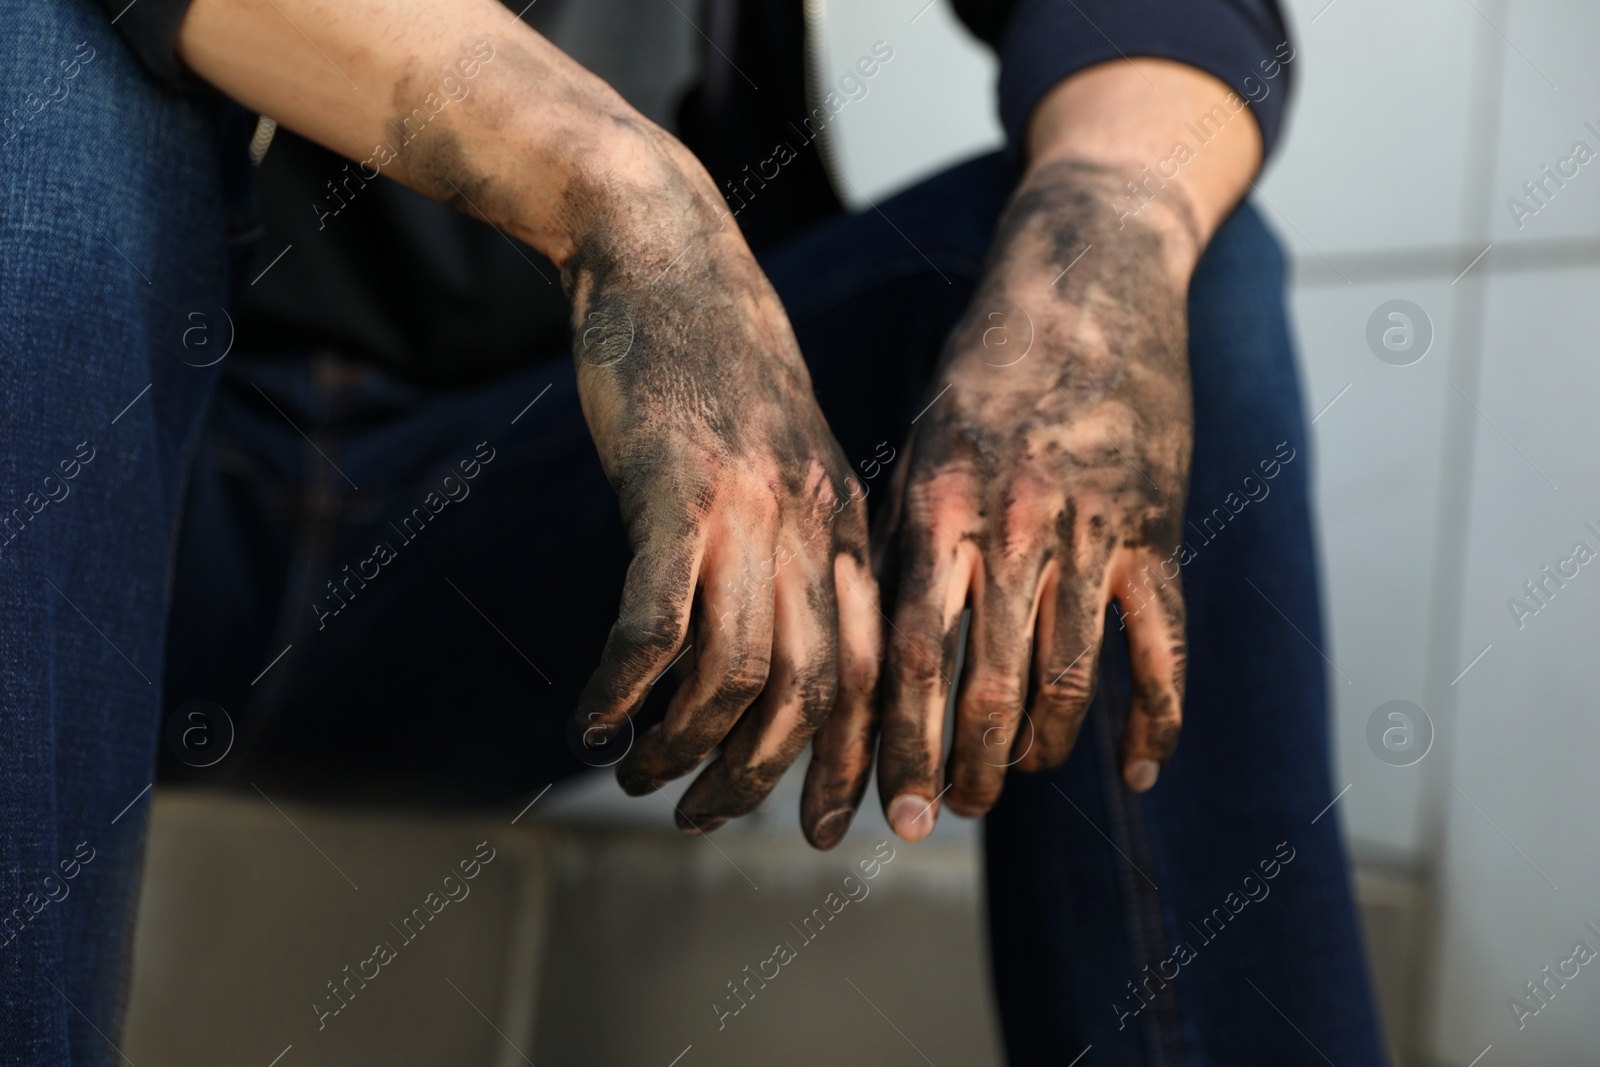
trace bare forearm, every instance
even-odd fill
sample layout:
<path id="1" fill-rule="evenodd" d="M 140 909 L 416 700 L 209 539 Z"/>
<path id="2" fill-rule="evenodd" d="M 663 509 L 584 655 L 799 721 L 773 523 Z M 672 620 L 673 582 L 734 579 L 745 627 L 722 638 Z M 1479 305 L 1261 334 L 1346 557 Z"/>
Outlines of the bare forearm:
<path id="1" fill-rule="evenodd" d="M 667 198 L 680 214 L 687 203 L 696 215 L 714 206 L 715 191 L 692 156 L 626 104 L 616 93 L 492 0 L 337 0 L 195 0 L 180 30 L 179 53 L 196 73 L 241 102 L 362 165 L 365 177 L 376 171 L 468 212 L 481 215 L 543 252 L 559 265 L 596 233 L 624 233 Z"/>
<path id="2" fill-rule="evenodd" d="M 1244 100 L 1217 79 L 1194 68 L 1165 60 L 1141 58 L 1091 67 L 1056 86 L 1037 106 L 1028 129 L 1029 172 L 1023 188 L 1065 160 L 1088 165 L 1105 176 L 1096 195 L 1121 234 L 1133 218 L 1162 234 L 1167 268 L 1183 285 L 1210 236 L 1243 195 L 1260 166 L 1263 151 L 1260 131 Z"/>

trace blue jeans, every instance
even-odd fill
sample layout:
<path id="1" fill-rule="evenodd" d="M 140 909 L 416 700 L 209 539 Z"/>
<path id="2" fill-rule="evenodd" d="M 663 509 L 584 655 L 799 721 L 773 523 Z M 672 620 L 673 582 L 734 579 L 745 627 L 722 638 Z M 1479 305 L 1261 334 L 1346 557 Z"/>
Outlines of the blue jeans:
<path id="1" fill-rule="evenodd" d="M 1014 774 L 987 826 L 988 903 L 998 1001 L 1013 1064 L 1063 1064 L 1092 1043 L 1097 1064 L 1382 1063 L 1334 813 L 1315 819 L 1329 801 L 1326 702 L 1307 486 L 1308 456 L 1284 304 L 1283 255 L 1253 209 L 1245 205 L 1219 231 L 1193 281 L 1190 303 L 1196 430 L 1185 587 L 1190 611 L 1190 685 L 1183 742 L 1155 790 L 1140 798 L 1123 787 L 1113 759 L 1129 682 L 1124 644 L 1109 640 L 1092 717 L 1067 765 L 1049 775 Z M 429 392 L 323 353 L 285 353 L 227 361 L 183 523 L 167 676 L 169 708 L 197 698 L 227 707 L 249 744 L 218 767 L 194 771 L 164 751 L 172 776 L 255 781 L 322 796 L 509 802 L 584 768 L 567 743 L 566 722 L 613 619 L 629 551 L 577 403 L 570 356 L 555 352 L 515 376 L 479 388 Z M 852 461 L 904 440 L 943 340 L 974 289 L 992 228 L 1016 175 L 999 155 L 960 165 L 881 205 L 884 212 L 839 217 L 762 257 L 807 354 L 820 404 Z"/>
<path id="2" fill-rule="evenodd" d="M 169 585 L 183 485 L 216 371 L 184 363 L 183 331 L 205 319 L 221 330 L 229 268 L 217 103 L 204 95 L 182 100 L 150 81 L 92 0 L 7 4 L 0 28 L 0 372 L 0 921 L 0 1059 L 17 1064 L 105 1064 L 119 1027 L 134 904 L 156 756 Z"/>
<path id="3" fill-rule="evenodd" d="M 570 358 L 551 352 L 513 376 L 474 388 L 426 391 L 321 351 L 234 355 L 209 368 L 197 325 L 222 333 L 229 232 L 250 222 L 225 197 L 213 110 L 154 91 L 87 6 L 49 5 L 3 31 L 23 89 L 88 38 L 97 57 L 0 155 L 6 187 L 0 327 L 8 410 L 0 462 L 7 508 L 31 492 L 54 497 L 1 546 L 0 886 L 24 911 L 0 953 L 0 1050 L 19 1063 L 98 1063 L 115 1039 L 148 785 L 155 774 L 317 794 L 480 804 L 519 798 L 584 768 L 567 742 L 566 721 L 613 618 L 628 550 L 577 405 Z M 1248 206 L 1222 228 L 1195 277 L 1190 305 L 1197 422 L 1191 501 L 1197 555 L 1183 574 L 1190 605 L 1191 681 L 1184 743 L 1151 795 L 1128 795 L 1109 762 L 1127 682 L 1122 647 L 1109 640 L 1093 717 L 1069 763 L 1049 776 L 1014 776 L 985 830 L 995 978 L 1012 1062 L 1065 1064 L 1092 1042 L 1098 1063 L 1382 1063 L 1333 811 L 1313 821 L 1330 799 L 1322 661 L 1293 627 L 1320 643 L 1303 428 L 1283 305 L 1281 253 Z M 944 337 L 972 292 L 996 216 L 1016 176 L 997 156 L 957 167 L 882 205 L 900 233 L 875 212 L 837 218 L 764 257 L 809 358 L 820 401 L 852 462 L 904 437 Z M 157 740 L 164 718 L 200 699 L 224 708 L 238 735 L 228 757 L 206 768 Z"/>

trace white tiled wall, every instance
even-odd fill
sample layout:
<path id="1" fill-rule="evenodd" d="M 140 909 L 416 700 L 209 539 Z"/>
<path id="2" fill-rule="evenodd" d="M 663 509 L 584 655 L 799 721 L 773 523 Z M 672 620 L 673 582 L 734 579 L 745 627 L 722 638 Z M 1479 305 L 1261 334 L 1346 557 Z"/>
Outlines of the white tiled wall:
<path id="1" fill-rule="evenodd" d="M 846 185 L 840 191 L 847 201 L 858 208 L 959 160 L 998 147 L 1003 139 L 994 105 L 993 85 L 999 69 L 992 53 L 962 27 L 946 0 L 873 0 L 869 3 L 810 0 L 808 10 L 824 9 L 823 28 L 826 45 L 820 64 L 824 81 L 833 86 L 880 40 L 894 55 L 867 84 L 867 96 L 846 104 L 832 128 Z"/>
<path id="2" fill-rule="evenodd" d="M 1600 524 L 1600 427 L 1592 415 L 1600 378 L 1593 337 L 1600 324 L 1600 269 L 1534 272 L 1491 279 L 1486 313 L 1482 388 L 1485 416 L 1477 423 L 1460 651 L 1465 658 L 1489 644 L 1492 650 L 1458 688 L 1458 727 L 1441 855 L 1443 898 L 1440 979 L 1433 1028 L 1435 1044 L 1448 1059 L 1466 1062 L 1488 1043 L 1507 1053 L 1506 1062 L 1535 1065 L 1593 1062 L 1600 1054 L 1600 977 L 1588 966 L 1520 1029 L 1509 1003 L 1545 965 L 1557 965 L 1581 939 L 1600 951 L 1600 939 L 1584 923 L 1600 923 L 1599 782 L 1594 755 L 1600 748 L 1600 717 L 1595 716 L 1595 641 L 1600 635 L 1600 565 L 1584 566 L 1520 627 L 1506 603 L 1544 568 L 1569 555 L 1579 539 L 1600 551 L 1600 539 L 1583 524 Z"/>
<path id="3" fill-rule="evenodd" d="M 1600 1062 L 1600 961 L 1581 970 L 1520 1032 L 1509 1002 L 1543 967 L 1565 960 L 1581 938 L 1600 951 L 1600 872 L 1600 716 L 1595 715 L 1596 638 L 1600 638 L 1600 562 L 1588 567 L 1519 632 L 1504 602 L 1581 538 L 1600 550 L 1584 521 L 1600 522 L 1600 344 L 1600 155 L 1517 229 L 1505 201 L 1581 139 L 1600 154 L 1600 75 L 1600 4 L 1575 0 L 1288 0 L 1297 43 L 1298 96 L 1285 141 L 1257 197 L 1296 259 L 1294 306 L 1310 416 L 1338 397 L 1314 424 L 1318 519 L 1330 626 L 1327 653 L 1348 681 L 1334 675 L 1337 782 L 1351 784 L 1339 810 L 1357 856 L 1416 869 L 1435 889 L 1436 918 L 1416 1002 L 1420 1064 L 1548 1065 Z M 942 157 L 907 144 L 940 136 L 932 108 L 911 126 L 916 101 L 884 98 L 882 108 L 862 107 L 841 117 L 844 170 L 874 195 L 920 176 Z M 916 44 L 940 73 L 915 88 L 957 101 L 969 143 L 984 143 L 968 98 L 991 108 L 993 73 L 941 22 Z M 1437 727 L 1435 747 L 1418 766 L 1394 769 L 1372 755 L 1364 735 L 1369 714 L 1394 697 L 1421 703 Z M 1363 337 L 1369 314 L 1396 297 L 1420 304 L 1436 329 L 1432 351 L 1418 364 L 1397 369 L 1374 358 Z M 843 63 L 855 39 L 917 12 L 924 0 L 850 5 L 849 33 L 830 34 L 830 48 Z"/>
<path id="4" fill-rule="evenodd" d="M 1280 229 L 1298 256 L 1433 247 L 1456 243 L 1462 212 L 1460 176 L 1473 117 L 1467 107 L 1474 11 L 1465 0 L 1337 0 L 1324 10 L 1327 0 L 1288 3 L 1295 32 L 1297 93 L 1285 143 L 1260 189 L 1280 213 Z"/>
<path id="5" fill-rule="evenodd" d="M 1500 242 L 1550 241 L 1600 237 L 1600 134 L 1585 128 L 1590 122 L 1600 131 L 1600 67 L 1592 50 L 1600 32 L 1600 6 L 1576 1 L 1518 0 L 1510 5 L 1504 24 L 1503 103 L 1499 150 L 1494 164 L 1493 241 Z M 1556 188 L 1534 217 L 1523 217 L 1520 230 L 1505 202 L 1513 196 L 1537 207 L 1520 189 L 1524 182 L 1540 178 L 1543 165 L 1554 168 L 1579 139 L 1598 154 L 1561 188 Z"/>
<path id="6" fill-rule="evenodd" d="M 1431 559 L 1439 501 L 1437 473 L 1443 463 L 1446 405 L 1461 401 L 1448 386 L 1451 331 L 1449 278 L 1416 279 L 1300 287 L 1294 294 L 1293 307 L 1304 370 L 1305 404 L 1313 431 L 1317 513 L 1329 639 L 1323 650 L 1338 668 L 1332 675 L 1337 788 L 1352 785 L 1339 806 L 1344 825 L 1366 851 L 1404 860 L 1414 855 L 1419 838 L 1420 767 L 1394 768 L 1375 759 L 1366 745 L 1366 723 L 1371 711 L 1391 699 L 1406 699 L 1427 706 L 1426 662 L 1420 652 L 1430 619 Z M 1395 367 L 1376 359 L 1366 344 L 1366 324 L 1374 309 L 1392 299 L 1407 299 L 1424 309 L 1435 325 L 1431 351 L 1413 366 Z"/>

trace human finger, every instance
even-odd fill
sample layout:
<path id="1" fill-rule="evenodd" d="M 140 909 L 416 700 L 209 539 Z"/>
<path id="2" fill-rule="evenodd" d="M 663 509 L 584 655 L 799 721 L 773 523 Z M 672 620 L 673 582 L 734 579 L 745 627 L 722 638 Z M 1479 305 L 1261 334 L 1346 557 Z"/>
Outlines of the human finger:
<path id="1" fill-rule="evenodd" d="M 1095 692 L 1104 627 L 1106 594 L 1102 566 L 1091 566 L 1086 574 L 1074 561 L 1055 560 L 1046 568 L 1037 623 L 1032 694 L 1029 706 L 1031 745 L 1016 764 L 1024 771 L 1042 771 L 1060 766 L 1071 752 Z"/>
<path id="2" fill-rule="evenodd" d="M 896 598 L 887 645 L 881 739 L 879 749 L 879 793 L 892 828 L 906 841 L 920 841 L 933 829 L 942 785 L 942 745 L 944 712 L 952 679 L 961 619 L 971 575 L 978 562 L 973 540 L 981 526 L 969 484 L 959 476 L 909 488 L 900 549 Z"/>
<path id="3" fill-rule="evenodd" d="M 760 694 L 729 732 L 717 756 L 706 766 L 678 803 L 678 825 L 686 831 L 707 833 L 727 820 L 751 812 L 771 791 L 800 754 L 833 707 L 838 685 L 838 614 L 829 555 L 825 550 L 796 551 L 793 563 L 777 572 L 772 592 L 771 668 Z"/>
<path id="4" fill-rule="evenodd" d="M 704 576 L 700 589 L 691 672 L 674 694 L 662 721 L 641 735 L 617 770 L 617 778 L 626 793 L 637 796 L 657 790 L 664 782 L 686 775 L 711 753 L 768 684 L 773 630 L 773 584 L 781 556 L 771 548 L 770 529 L 758 529 L 736 543 L 729 540 L 714 546 L 701 566 Z"/>
<path id="5" fill-rule="evenodd" d="M 1139 610 L 1125 615 L 1132 682 L 1128 714 L 1121 745 L 1120 758 L 1124 780 L 1134 791 L 1143 792 L 1151 788 L 1176 747 L 1181 730 L 1187 659 L 1184 604 L 1178 575 L 1149 590 L 1152 599 Z"/>
<path id="6" fill-rule="evenodd" d="M 1014 762 L 1012 751 L 1022 729 L 1036 621 L 1041 590 L 1041 548 L 1008 555 L 1006 544 L 1027 542 L 1000 536 L 981 567 L 974 569 L 969 596 L 972 611 L 964 665 L 955 707 L 946 804 L 958 814 L 971 818 L 985 814 L 999 798 L 1008 766 Z"/>
<path id="7" fill-rule="evenodd" d="M 844 836 L 863 796 L 871 770 L 877 726 L 877 700 L 883 644 L 883 622 L 877 585 L 863 543 L 834 557 L 834 576 L 839 618 L 838 661 L 839 686 L 834 708 L 813 738 L 813 756 L 807 771 L 801 806 L 801 823 L 808 840 L 818 849 L 830 849 Z"/>
<path id="8" fill-rule="evenodd" d="M 611 736 L 623 720 L 631 716 L 683 646 L 689 623 L 694 586 L 700 561 L 699 545 L 679 540 L 664 548 L 647 543 L 631 561 L 624 584 L 618 618 L 610 632 L 599 663 L 580 696 L 575 717 L 586 739 Z"/>

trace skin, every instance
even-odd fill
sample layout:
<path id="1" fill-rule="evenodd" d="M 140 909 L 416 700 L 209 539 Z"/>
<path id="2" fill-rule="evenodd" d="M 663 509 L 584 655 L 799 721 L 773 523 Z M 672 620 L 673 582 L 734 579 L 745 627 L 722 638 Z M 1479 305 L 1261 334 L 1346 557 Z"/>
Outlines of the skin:
<path id="1" fill-rule="evenodd" d="M 814 737 L 801 814 L 806 837 L 823 849 L 838 843 L 860 802 L 877 752 L 881 796 L 898 834 L 915 841 L 931 830 L 948 772 L 952 809 L 976 815 L 995 802 L 1006 762 L 1053 767 L 1070 751 L 1094 677 L 1098 624 L 1119 583 L 1175 545 L 1187 480 L 1190 430 L 1183 295 L 1195 260 L 1260 163 L 1260 136 L 1251 119 L 1233 120 L 1137 215 L 1119 223 L 1121 181 L 1170 152 L 1182 129 L 1228 93 L 1208 74 L 1143 58 L 1087 69 L 1052 89 L 1030 121 L 1027 173 L 1001 225 L 978 298 L 952 337 L 929 400 L 949 385 L 908 444 L 875 568 L 892 584 L 896 636 L 886 652 L 861 488 L 826 426 L 786 316 L 705 171 L 684 147 L 492 0 L 194 0 L 180 31 L 179 53 L 196 73 L 243 103 L 354 161 L 368 158 L 463 59 L 493 48 L 462 96 L 442 108 L 381 172 L 523 239 L 557 264 L 571 302 L 579 398 L 635 550 L 617 620 L 576 714 L 592 741 L 615 732 L 669 667 L 688 672 L 661 725 L 640 736 L 617 771 L 631 793 L 688 773 L 721 747 L 678 805 L 680 827 L 702 833 L 754 808 Z M 1175 583 L 1157 602 L 1129 618 L 1136 691 L 1123 751 L 1129 784 L 1147 789 L 1176 741 L 1183 689 L 1183 608 Z M 949 768 L 941 766 L 941 713 L 952 673 L 962 605 L 972 603 L 974 619 Z M 1033 343 L 1019 362 L 1000 340 L 1020 335 L 1021 321 Z M 1032 719 L 1028 752 L 1015 756 L 1024 701 Z M 1095 247 L 1061 275 L 1083 245 Z"/>
<path id="2" fill-rule="evenodd" d="M 1121 230 L 1103 203 L 1117 195 L 1117 172 L 1069 159 L 1038 169 L 1001 219 L 997 257 L 967 316 L 951 337 L 937 387 L 950 387 L 908 443 L 908 475 L 888 542 L 897 579 L 879 788 L 899 823 L 904 809 L 920 813 L 938 790 L 939 737 L 962 609 L 970 602 L 973 618 L 957 704 L 947 804 L 962 814 L 982 813 L 996 801 L 1007 766 L 1016 761 L 1025 770 L 1056 767 L 1070 752 L 1094 689 L 1106 602 L 1124 583 L 1171 554 L 1180 537 L 1192 432 L 1182 294 L 1161 271 L 1160 236 L 1141 220 Z M 1184 621 L 1178 582 L 1172 582 L 1153 607 L 1128 618 L 1136 680 L 1124 759 L 1165 761 L 1177 741 L 1183 687 Z M 1052 285 L 1050 279 L 1088 247 L 1083 259 Z M 1145 770 L 1129 766 L 1130 785 Z"/>
<path id="3" fill-rule="evenodd" d="M 629 793 L 645 793 L 693 769 L 720 744 L 721 750 L 677 805 L 680 828 L 703 832 L 752 809 L 767 795 L 831 712 L 870 718 L 881 639 L 863 499 L 813 397 L 808 373 L 779 301 L 710 192 L 661 248 L 682 242 L 668 257 L 640 258 L 628 243 L 589 242 L 562 269 L 578 323 L 605 323 L 604 334 L 582 333 L 577 348 L 580 397 L 635 550 L 618 619 L 577 714 L 592 729 L 620 725 L 689 642 L 686 675 L 661 724 L 641 736 L 618 767 L 618 779 Z M 839 798 L 852 809 L 859 796 Z"/>
<path id="4" fill-rule="evenodd" d="M 817 732 L 822 765 L 808 780 L 804 803 L 806 835 L 823 848 L 840 839 L 865 789 L 882 643 L 882 620 L 868 546 L 864 494 L 817 406 L 808 373 L 786 315 L 705 170 L 681 144 L 637 113 L 609 88 L 491 0 L 340 0 L 195 0 L 180 31 L 180 54 L 197 73 L 240 101 L 354 160 L 369 158 L 376 143 L 398 144 L 406 118 L 452 75 L 450 103 L 434 103 L 425 126 L 380 171 L 530 243 L 556 263 L 573 306 L 574 357 L 581 403 L 634 550 L 617 619 L 576 714 L 590 745 L 608 741 L 670 666 L 687 672 L 662 724 L 639 736 L 617 770 L 628 792 L 644 793 L 693 770 L 720 747 L 676 807 L 685 832 L 706 832 L 758 805 Z M 493 51 L 469 79 L 458 61 L 486 52 Z"/>
<path id="5" fill-rule="evenodd" d="M 961 815 L 981 815 L 997 802 L 1008 766 L 1035 771 L 1059 766 L 1070 753 L 1093 695 L 1107 606 L 1117 600 L 1127 629 L 1134 683 L 1121 751 L 1124 780 L 1136 791 L 1152 788 L 1180 735 L 1186 652 L 1181 578 L 1159 570 L 1180 542 L 1192 440 L 1185 306 L 1188 279 L 1205 244 L 1260 164 L 1259 130 L 1243 116 L 1229 124 L 1141 208 L 1125 192 L 1181 140 L 1196 143 L 1182 125 L 1225 98 L 1227 88 L 1191 68 L 1152 59 L 1093 67 L 1055 87 L 1032 117 L 1029 168 L 1000 221 L 980 289 L 950 338 L 896 484 L 897 503 L 879 542 L 886 600 L 892 604 L 878 761 L 880 799 L 897 834 L 916 841 L 930 833 L 942 803 Z M 947 761 L 942 733 L 964 607 L 972 617 Z"/>

